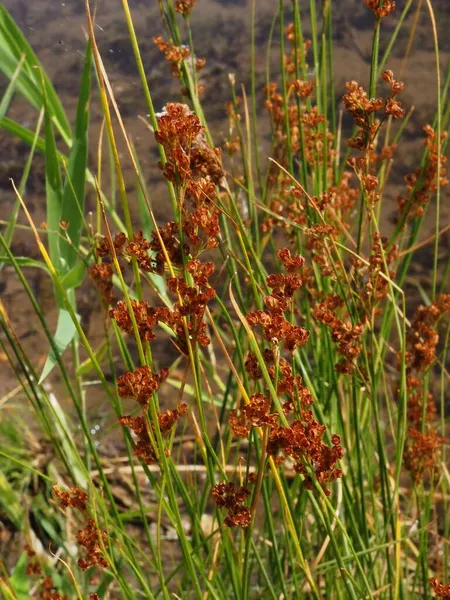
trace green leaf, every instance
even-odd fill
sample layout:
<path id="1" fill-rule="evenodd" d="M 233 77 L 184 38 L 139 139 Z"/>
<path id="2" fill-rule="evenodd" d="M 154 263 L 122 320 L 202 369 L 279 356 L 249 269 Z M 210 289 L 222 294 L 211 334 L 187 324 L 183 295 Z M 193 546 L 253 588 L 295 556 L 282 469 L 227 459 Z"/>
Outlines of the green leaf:
<path id="1" fill-rule="evenodd" d="M 46 143 L 45 152 L 46 196 L 46 217 L 48 229 L 48 240 L 50 257 L 54 266 L 57 271 L 61 270 L 59 234 L 62 204 L 62 182 L 60 168 L 57 156 L 56 145 L 50 116 L 46 105 L 45 116 L 45 137 Z"/>
<path id="2" fill-rule="evenodd" d="M 70 126 L 59 98 L 36 55 L 23 34 L 2 3 L 0 7 L 0 69 L 8 79 L 12 78 L 22 56 L 25 56 L 23 68 L 17 78 L 17 88 L 30 103 L 39 111 L 44 104 L 44 94 L 47 99 L 47 109 L 59 132 L 66 139 L 70 139 L 71 135 Z"/>
<path id="3" fill-rule="evenodd" d="M 66 290 L 79 287 L 81 285 L 85 278 L 87 267 L 86 262 L 80 261 L 61 279 L 61 283 Z"/>
<path id="4" fill-rule="evenodd" d="M 17 264 L 22 267 L 39 268 L 43 270 L 48 274 L 48 270 L 45 264 L 40 261 L 26 257 L 15 257 Z M 12 260 L 7 256 L 0 256 L 0 265 L 7 264 L 12 264 Z"/>
<path id="5" fill-rule="evenodd" d="M 70 429 L 69 424 L 64 411 L 53 392 L 48 394 L 47 398 L 55 417 L 54 430 L 55 435 L 59 438 L 63 451 L 65 457 L 70 467 L 71 472 L 76 481 L 76 484 L 84 488 L 87 488 L 87 480 L 85 475 L 80 468 L 80 459 L 75 446 L 71 442 L 73 439 L 73 435 Z"/>
<path id="6" fill-rule="evenodd" d="M 4 473 L 0 470 L 0 505 L 10 521 L 19 530 L 23 529 L 22 528 L 24 512 L 23 514 L 23 508 L 19 500 L 19 496 L 12 487 Z"/>
<path id="7" fill-rule="evenodd" d="M 8 110 L 15 91 L 16 85 L 16 81 L 22 69 L 25 58 L 25 55 L 22 55 L 13 74 L 0 104 L 0 118 L 3 118 L 6 114 Z"/>
<path id="8" fill-rule="evenodd" d="M 20 557 L 14 569 L 12 577 L 9 579 L 9 583 L 15 594 L 17 600 L 29 600 L 29 581 L 30 579 L 26 572 L 27 566 L 27 556 L 26 552 L 23 552 Z"/>
<path id="9" fill-rule="evenodd" d="M 64 309 L 60 309 L 58 319 L 56 331 L 54 337 L 54 342 L 57 348 L 58 354 L 61 356 L 74 337 L 76 332 L 76 328 L 68 311 Z M 58 360 L 52 348 L 48 356 L 38 383 L 41 384 L 51 371 Z"/>
<path id="10" fill-rule="evenodd" d="M 77 250 L 79 244 L 84 217 L 84 211 L 86 176 L 88 149 L 89 105 L 91 82 L 91 73 L 92 53 L 90 42 L 87 47 L 84 70 L 82 74 L 74 132 L 67 171 L 67 176 L 64 187 L 61 214 L 61 219 L 69 223 L 67 231 L 71 244 L 61 239 L 60 246 L 62 255 L 69 269 L 75 265 L 78 257 Z"/>
<path id="11" fill-rule="evenodd" d="M 77 370 L 77 377 L 82 377 L 86 375 L 95 368 L 94 364 L 90 358 L 89 358 L 80 364 Z M 106 339 L 95 352 L 95 356 L 99 364 L 105 354 L 108 347 L 108 342 Z"/>

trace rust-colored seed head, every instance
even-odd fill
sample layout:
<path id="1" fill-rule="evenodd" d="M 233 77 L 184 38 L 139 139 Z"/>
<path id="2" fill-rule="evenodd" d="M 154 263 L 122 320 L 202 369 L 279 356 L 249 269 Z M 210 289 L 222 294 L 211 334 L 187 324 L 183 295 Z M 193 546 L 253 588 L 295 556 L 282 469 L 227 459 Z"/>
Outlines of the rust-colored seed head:
<path id="1" fill-rule="evenodd" d="M 224 524 L 229 527 L 236 527 L 247 528 L 251 522 L 251 514 L 249 509 L 243 505 L 243 504 L 250 494 L 250 490 L 243 486 L 237 486 L 231 482 L 222 482 L 213 487 L 211 492 L 217 507 L 227 509 L 228 515 L 224 520 Z"/>
<path id="2" fill-rule="evenodd" d="M 195 6 L 196 0 L 176 0 L 175 3 L 175 10 L 181 14 L 186 17 L 189 16 Z"/>
<path id="3" fill-rule="evenodd" d="M 168 369 L 162 369 L 159 374 L 153 373 L 148 366 L 142 366 L 137 368 L 134 372 L 128 372 L 118 378 L 117 382 L 118 392 L 122 398 L 130 398 L 134 399 L 140 404 L 146 408 L 150 399 L 158 390 L 163 382 L 167 379 L 169 373 Z"/>
<path id="4" fill-rule="evenodd" d="M 155 44 L 161 52 L 165 55 L 165 59 L 170 63 L 172 71 L 173 77 L 180 77 L 181 73 L 180 68 L 181 63 L 190 53 L 189 48 L 182 46 L 177 46 L 166 42 L 161 35 L 153 38 Z"/>
<path id="5" fill-rule="evenodd" d="M 450 599 L 450 584 L 443 584 L 435 577 L 429 579 L 429 583 L 433 590 L 437 598 L 444 599 Z"/>
<path id="6" fill-rule="evenodd" d="M 88 494 L 78 486 L 73 487 L 68 490 L 70 491 L 63 490 L 56 484 L 52 487 L 55 497 L 59 499 L 62 507 L 65 508 L 69 507 L 77 509 L 82 512 L 86 512 L 87 508 Z"/>
<path id="7" fill-rule="evenodd" d="M 134 432 L 138 439 L 134 451 L 135 455 L 140 458 L 147 464 L 152 464 L 158 461 L 158 457 L 157 452 L 152 443 L 149 434 L 145 418 L 141 416 L 136 417 L 128 416 L 119 417 L 119 422 L 125 427 L 129 428 Z M 166 411 L 158 414 L 158 422 L 162 435 L 166 437 L 179 419 L 186 414 L 188 408 L 186 404 L 182 404 L 176 409 Z M 152 430 L 154 431 L 154 427 L 151 423 Z"/>
<path id="8" fill-rule="evenodd" d="M 219 184 L 223 176 L 223 172 L 220 153 L 219 149 L 210 147 L 205 136 L 205 131 L 198 117 L 191 111 L 187 105 L 178 103 L 169 103 L 165 105 L 163 113 L 158 116 L 158 129 L 155 133 L 156 141 L 164 147 L 166 154 L 167 161 L 163 168 L 164 175 L 170 181 L 178 185 L 186 184 L 199 177 L 206 177 L 215 184 Z"/>
<path id="9" fill-rule="evenodd" d="M 395 2 L 392 0 L 365 0 L 367 6 L 374 14 L 377 18 L 381 19 L 387 16 L 395 10 Z"/>
<path id="10" fill-rule="evenodd" d="M 112 290 L 113 286 L 112 278 L 113 276 L 113 266 L 109 263 L 99 263 L 89 267 L 89 275 L 100 292 L 103 300 L 107 304 L 111 304 L 113 300 Z"/>
<path id="11" fill-rule="evenodd" d="M 87 522 L 87 525 L 77 533 L 77 542 L 84 547 L 86 551 L 86 557 L 78 559 L 78 566 L 83 570 L 87 570 L 93 566 L 97 566 L 101 568 L 106 568 L 108 564 L 104 556 L 101 541 L 102 540 L 105 546 L 107 539 L 107 533 L 98 529 L 96 525 L 95 520 L 90 518 Z"/>
<path id="12" fill-rule="evenodd" d="M 416 429 L 410 428 L 408 431 L 408 439 L 404 454 L 404 458 L 406 469 L 410 472 L 413 479 L 416 483 L 420 483 L 426 475 L 433 477 L 438 474 L 438 466 L 441 454 L 441 447 L 449 441 L 441 437 L 434 429 L 426 433 Z"/>

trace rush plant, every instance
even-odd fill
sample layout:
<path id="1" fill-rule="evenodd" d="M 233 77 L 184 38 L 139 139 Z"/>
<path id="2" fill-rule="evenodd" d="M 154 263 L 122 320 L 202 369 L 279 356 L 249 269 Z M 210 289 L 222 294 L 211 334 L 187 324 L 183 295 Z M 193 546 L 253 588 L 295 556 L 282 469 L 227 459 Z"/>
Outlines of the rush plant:
<path id="1" fill-rule="evenodd" d="M 160 176 L 165 182 L 164 221 L 157 218 L 145 172 L 124 121 L 97 43 L 94 7 L 86 0 L 87 46 L 73 127 L 38 59 L 5 8 L 0 6 L 0 67 L 10 81 L 0 104 L 0 127 L 30 147 L 22 178 L 10 180 L 16 201 L 0 232 L 0 266 L 3 276 L 16 278 L 28 297 L 30 316 L 45 333 L 48 345 L 43 365 L 31 358 L 14 326 L 14 308 L 0 300 L 1 353 L 17 380 L 17 390 L 5 390 L 0 403 L 0 520 L 18 541 L 17 560 L 0 562 L 0 588 L 5 598 L 243 599 L 260 598 L 400 599 L 450 597 L 448 427 L 449 257 L 444 244 L 450 224 L 440 222 L 446 179 L 449 67 L 443 70 L 433 1 L 405 2 L 402 13 L 392 0 L 358 0 L 373 18 L 373 45 L 365 86 L 348 76 L 344 96 L 336 94 L 333 74 L 334 2 L 276 2 L 268 39 L 266 85 L 259 90 L 256 75 L 256 0 L 251 0 L 250 80 L 247 89 L 229 75 L 228 138 L 219 142 L 206 121 L 202 98 L 208 78 L 199 77 L 209 58 L 198 58 L 191 26 L 198 8 L 194 0 L 159 0 L 162 33 L 153 40 L 181 89 L 158 113 L 151 98 L 157 82 L 147 73 L 128 0 L 121 2 L 146 109 L 142 130 L 158 150 Z M 403 135 L 413 112 L 400 77 L 390 69 L 391 53 L 415 9 L 428 21 L 436 58 L 435 115 L 415 133 L 424 137 L 422 156 L 393 203 L 390 182 L 401 160 Z M 46 223 L 32 219 L 26 184 L 38 152 L 45 157 Z M 115 450 L 108 455 L 90 423 L 94 387 L 107 404 L 107 419 Z M 52 286 L 57 323 L 49 321 L 29 280 L 30 269 L 42 269 Z M 80 295 L 88 286 L 96 290 L 95 320 L 103 335 L 100 343 L 80 317 Z M 36 110 L 35 126 L 29 129 L 7 115 L 18 93 Z M 91 95 L 95 88 L 102 117 L 101 136 L 88 161 Z M 411 285 L 418 250 L 429 249 L 431 275 L 428 287 Z M 20 227 L 31 235 L 40 259 L 16 255 L 13 237 Z M 44 448 L 51 468 L 35 458 L 35 447 Z M 391 36 L 383 48 L 381 32 L 389 19 Z M 421 232 L 434 217 L 433 236 Z M 394 225 L 386 217 L 396 210 Z"/>

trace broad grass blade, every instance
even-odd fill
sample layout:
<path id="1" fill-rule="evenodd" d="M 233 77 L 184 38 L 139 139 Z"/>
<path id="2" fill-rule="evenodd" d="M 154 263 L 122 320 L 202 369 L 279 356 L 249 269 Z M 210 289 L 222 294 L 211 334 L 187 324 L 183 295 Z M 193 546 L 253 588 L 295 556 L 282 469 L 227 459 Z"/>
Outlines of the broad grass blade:
<path id="1" fill-rule="evenodd" d="M 60 309 L 56 331 L 54 337 L 54 341 L 60 355 L 64 352 L 74 337 L 76 332 L 76 328 L 68 311 L 64 309 Z M 51 349 L 47 358 L 41 375 L 38 383 L 41 384 L 51 371 L 58 360 L 52 349 Z"/>
<path id="2" fill-rule="evenodd" d="M 68 222 L 67 233 L 72 243 L 70 245 L 66 240 L 61 240 L 60 247 L 62 256 L 66 263 L 68 269 L 72 268 L 77 260 L 77 252 L 82 228 L 84 207 L 88 145 L 89 111 L 89 105 L 91 82 L 91 75 L 92 53 L 90 42 L 87 48 L 84 68 L 81 81 L 74 132 L 67 171 L 68 177 L 65 182 L 62 201 L 61 219 Z"/>
<path id="3" fill-rule="evenodd" d="M 22 56 L 25 56 L 24 66 L 17 79 L 17 88 L 36 109 L 40 110 L 44 104 L 44 93 L 47 98 L 48 109 L 59 132 L 66 138 L 70 138 L 71 134 L 70 126 L 61 103 L 49 79 L 46 75 L 42 66 L 26 39 L 4 6 L 0 6 L 0 69 L 10 80 L 13 75 Z"/>

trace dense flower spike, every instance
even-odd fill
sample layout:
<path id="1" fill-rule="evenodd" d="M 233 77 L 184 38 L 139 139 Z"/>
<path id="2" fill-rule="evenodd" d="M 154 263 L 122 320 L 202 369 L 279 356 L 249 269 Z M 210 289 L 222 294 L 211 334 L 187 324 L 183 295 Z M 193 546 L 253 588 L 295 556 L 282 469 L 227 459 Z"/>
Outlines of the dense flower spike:
<path id="1" fill-rule="evenodd" d="M 113 285 L 112 279 L 113 275 L 113 269 L 111 263 L 98 263 L 89 268 L 89 274 L 94 283 L 99 290 L 102 298 L 105 304 L 111 304 L 113 301 L 112 289 Z"/>
<path id="2" fill-rule="evenodd" d="M 278 419 L 278 415 L 269 413 L 271 404 L 270 399 L 260 393 L 256 393 L 249 397 L 249 403 L 242 408 L 241 417 L 237 416 L 237 411 L 230 411 L 229 424 L 231 429 L 236 436 L 247 438 L 252 427 L 267 427 L 271 428 L 277 425 Z"/>
<path id="3" fill-rule="evenodd" d="M 410 375 L 407 378 L 406 389 L 407 387 L 408 397 L 407 414 L 408 422 L 415 428 L 420 430 L 423 419 L 427 423 L 431 422 L 436 418 L 437 414 L 436 406 L 433 399 L 432 395 L 429 391 L 426 396 L 426 401 L 425 412 L 424 409 L 424 399 L 423 384 L 421 380 L 414 376 Z"/>
<path id="4" fill-rule="evenodd" d="M 343 449 L 340 445 L 340 438 L 336 435 L 332 436 L 332 446 L 330 447 L 323 443 L 323 437 L 326 431 L 326 427 L 320 424 L 314 419 L 311 410 L 302 411 L 302 420 L 293 421 L 290 427 L 283 426 L 275 427 L 271 430 L 267 450 L 270 455 L 276 456 L 281 452 L 295 461 L 295 470 L 305 476 L 305 488 L 313 489 L 311 477 L 309 473 L 310 468 L 313 472 L 315 477 L 322 487 L 327 495 L 330 493 L 326 485 L 343 476 L 342 470 L 336 467 L 337 463 L 344 455 Z"/>
<path id="5" fill-rule="evenodd" d="M 292 352 L 307 342 L 310 333 L 301 326 L 292 325 L 284 316 L 284 312 L 291 306 L 294 293 L 304 284 L 301 276 L 294 273 L 302 268 L 304 261 L 303 257 L 297 256 L 292 258 L 288 247 L 278 252 L 278 256 L 287 270 L 288 274 L 269 275 L 265 280 L 272 293 L 265 298 L 266 310 L 258 310 L 247 314 L 247 321 L 251 327 L 262 327 L 265 339 L 275 345 L 283 344 L 285 349 Z"/>
<path id="6" fill-rule="evenodd" d="M 368 281 L 365 286 L 362 297 L 368 309 L 370 309 L 378 302 L 386 298 L 389 292 L 389 279 L 393 279 L 395 275 L 394 269 L 389 269 L 387 273 L 385 265 L 389 266 L 393 264 L 398 257 L 398 248 L 395 244 L 387 251 L 388 240 L 378 233 L 374 233 L 373 238 L 371 252 L 369 259 L 368 276 Z"/>
<path id="7" fill-rule="evenodd" d="M 88 496 L 86 492 L 78 487 L 74 487 L 67 491 L 62 490 L 58 485 L 53 485 L 53 492 L 55 497 L 59 499 L 62 507 L 65 508 L 69 507 L 77 509 L 81 512 L 86 520 L 84 528 L 78 531 L 77 536 L 78 543 L 83 546 L 86 552 L 86 556 L 79 559 L 78 564 L 82 570 L 86 570 L 95 565 L 105 569 L 109 564 L 103 555 L 102 540 L 103 546 L 107 544 L 107 535 L 105 531 L 99 530 L 94 519 L 89 517 L 87 504 Z"/>
<path id="8" fill-rule="evenodd" d="M 410 329 L 407 334 L 407 354 L 406 358 L 409 371 L 414 370 L 418 372 L 423 372 L 434 362 L 436 355 L 436 348 L 439 338 L 435 328 L 437 322 L 444 313 L 450 310 L 450 294 L 442 294 L 429 306 L 419 306 L 412 320 Z"/>
<path id="9" fill-rule="evenodd" d="M 98 566 L 101 568 L 105 568 L 109 565 L 104 557 L 103 552 L 102 544 L 105 545 L 107 541 L 107 533 L 98 529 L 94 519 L 89 518 L 85 527 L 77 532 L 77 542 L 84 547 L 86 552 L 86 557 L 81 558 L 78 560 L 78 564 L 81 569 L 85 571 L 94 566 Z"/>
<path id="10" fill-rule="evenodd" d="M 365 0 L 367 6 L 374 14 L 377 18 L 381 19 L 387 16 L 395 10 L 395 2 L 392 0 Z"/>
<path id="11" fill-rule="evenodd" d="M 153 373 L 148 366 L 143 366 L 138 368 L 133 372 L 128 372 L 118 378 L 117 382 L 118 392 L 122 398 L 131 398 L 136 400 L 141 406 L 146 407 L 153 394 L 158 391 L 161 385 L 167 378 L 169 373 L 168 369 L 162 369 L 159 374 Z"/>
<path id="12" fill-rule="evenodd" d="M 55 497 L 59 499 L 62 507 L 65 508 L 69 507 L 74 508 L 84 513 L 87 509 L 88 496 L 86 492 L 77 486 L 71 488 L 67 491 L 62 489 L 57 485 L 53 485 L 53 492 Z"/>
<path id="13" fill-rule="evenodd" d="M 399 217 L 404 217 L 405 221 L 409 221 L 416 217 L 422 216 L 425 212 L 425 208 L 429 201 L 432 193 L 436 191 L 438 182 L 437 179 L 439 169 L 439 182 L 441 187 L 446 187 L 449 182 L 446 169 L 447 157 L 443 151 L 439 158 L 439 145 L 442 149 L 447 136 L 447 132 L 442 132 L 440 141 L 434 129 L 430 125 L 426 125 L 424 129 L 426 136 L 425 145 L 428 150 L 428 158 L 423 168 L 419 167 L 411 174 L 405 175 L 405 180 L 407 191 L 407 196 L 399 195 L 397 201 Z"/>
<path id="14" fill-rule="evenodd" d="M 433 429 L 426 433 L 416 429 L 410 428 L 408 431 L 408 439 L 404 455 L 405 466 L 416 483 L 420 483 L 426 474 L 432 477 L 438 475 L 438 464 L 440 459 L 442 446 L 449 441 L 442 437 Z"/>
<path id="15" fill-rule="evenodd" d="M 124 247 L 127 241 L 126 233 L 120 232 L 114 236 L 113 242 L 114 252 L 107 237 L 101 237 L 97 246 L 96 251 L 97 256 L 102 258 L 107 257 L 112 257 L 114 253 L 118 256 L 122 255 L 124 251 Z"/>
<path id="16" fill-rule="evenodd" d="M 365 324 L 364 317 L 359 323 L 354 324 L 349 320 L 342 320 L 336 316 L 336 312 L 340 309 L 344 307 L 345 303 L 337 294 L 329 294 L 325 300 L 317 304 L 313 311 L 314 318 L 326 326 L 331 329 L 331 335 L 332 339 L 337 345 L 338 352 L 342 355 L 343 361 L 336 365 L 336 370 L 341 373 L 351 373 L 355 366 L 355 362 L 361 352 L 362 348 L 361 337 L 365 328 Z"/>
<path id="17" fill-rule="evenodd" d="M 412 320 L 407 336 L 406 362 L 408 375 L 406 385 L 406 389 L 408 397 L 408 410 L 407 415 L 410 426 L 404 454 L 405 465 L 415 482 L 420 483 L 427 476 L 432 477 L 437 476 L 442 446 L 449 441 L 439 435 L 435 425 L 436 415 L 436 407 L 431 393 L 424 394 L 423 383 L 420 379 L 435 361 L 436 355 L 436 348 L 439 338 L 436 328 L 437 322 L 442 315 L 450 310 L 450 294 L 442 294 L 429 306 L 419 306 Z"/>
<path id="18" fill-rule="evenodd" d="M 356 135 L 348 140 L 349 146 L 365 153 L 364 159 L 350 162 L 357 174 L 372 203 L 376 202 L 378 198 L 376 191 L 378 179 L 368 172 L 370 164 L 371 153 L 374 149 L 376 139 L 382 122 L 389 116 L 395 119 L 403 118 L 405 112 L 395 96 L 404 90 L 403 82 L 395 80 L 392 71 L 388 70 L 383 73 L 383 78 L 391 87 L 391 96 L 385 100 L 381 97 L 375 98 L 370 98 L 365 90 L 355 81 L 346 82 L 347 93 L 342 97 L 346 109 L 352 116 L 358 131 Z M 375 114 L 383 109 L 381 124 L 375 119 Z"/>
<path id="19" fill-rule="evenodd" d="M 429 579 L 429 583 L 432 588 L 436 598 L 442 599 L 450 599 L 450 584 L 443 584 L 435 577 Z"/>
<path id="20" fill-rule="evenodd" d="M 193 185 L 192 180 L 199 177 L 205 177 L 215 184 L 219 184 L 223 176 L 220 152 L 217 148 L 211 148 L 206 140 L 204 128 L 201 124 L 199 118 L 191 111 L 187 105 L 176 103 L 167 103 L 158 118 L 158 129 L 155 133 L 156 141 L 163 146 L 166 154 L 167 161 L 163 168 L 164 175 L 170 181 L 178 185 L 189 184 Z"/>
<path id="21" fill-rule="evenodd" d="M 158 461 L 158 456 L 157 451 L 150 437 L 147 423 L 145 417 L 141 416 L 137 417 L 128 416 L 124 416 L 118 419 L 122 425 L 132 430 L 137 437 L 137 442 L 135 446 L 134 452 L 136 456 L 142 459 L 145 464 L 152 464 Z M 158 421 L 161 433 L 166 438 L 176 423 L 187 411 L 187 404 L 182 404 L 176 409 L 166 411 L 158 414 Z M 150 426 L 154 434 L 154 427 L 152 423 Z"/>
<path id="22" fill-rule="evenodd" d="M 125 255 L 129 257 L 135 257 L 137 263 L 142 270 L 148 272 L 154 271 L 154 264 L 148 253 L 151 246 L 151 243 L 143 237 L 142 231 L 138 231 L 133 234 L 133 239 L 129 240 L 124 250 Z"/>
<path id="23" fill-rule="evenodd" d="M 249 403 L 242 407 L 240 414 L 235 410 L 230 412 L 229 423 L 230 428 L 236 437 L 248 437 L 252 427 L 268 428 L 267 452 L 278 462 L 283 461 L 280 452 L 294 460 L 296 471 L 305 477 L 305 485 L 309 490 L 314 488 L 312 477 L 320 484 L 326 493 L 330 494 L 327 485 L 343 475 L 337 464 L 344 454 L 338 435 L 332 435 L 332 447 L 328 446 L 322 441 L 327 427 L 314 420 L 312 410 L 304 410 L 313 403 L 312 395 L 307 388 L 303 386 L 301 376 L 295 373 L 292 366 L 280 353 L 283 348 L 291 352 L 307 341 L 309 332 L 286 321 L 283 314 L 285 310 L 292 306 L 292 300 L 295 293 L 304 283 L 298 272 L 303 271 L 304 261 L 303 257 L 291 254 L 287 247 L 276 252 L 288 274 L 268 275 L 266 282 L 273 292 L 265 298 L 267 309 L 247 314 L 247 320 L 251 326 L 262 325 L 264 337 L 272 344 L 271 348 L 263 350 L 264 363 L 279 398 L 286 398 L 282 406 L 284 415 L 295 413 L 298 418 L 289 425 L 279 425 L 280 414 L 270 413 L 272 401 L 270 397 L 258 392 L 249 397 Z M 245 363 L 245 369 L 252 379 L 256 381 L 263 379 L 263 372 L 255 353 L 249 353 Z"/>
<path id="24" fill-rule="evenodd" d="M 161 52 L 165 55 L 165 59 L 170 63 L 172 71 L 173 77 L 180 77 L 180 63 L 191 53 L 187 47 L 180 47 L 166 42 L 163 37 L 160 35 L 153 38 L 155 44 Z"/>
<path id="25" fill-rule="evenodd" d="M 180 13 L 186 17 L 189 16 L 195 6 L 196 0 L 176 0 L 175 3 L 175 10 Z"/>
<path id="26" fill-rule="evenodd" d="M 131 305 L 136 322 L 139 334 L 142 340 L 150 341 L 156 338 L 153 330 L 156 326 L 161 316 L 161 310 L 152 307 L 145 301 L 131 300 Z M 127 333 L 133 333 L 133 322 L 128 310 L 127 304 L 123 301 L 119 301 L 115 307 L 109 311 L 109 315 L 117 322 L 118 327 Z"/>
<path id="27" fill-rule="evenodd" d="M 249 509 L 243 505 L 243 504 L 250 494 L 250 490 L 242 486 L 237 486 L 231 482 L 224 482 L 218 484 L 212 488 L 212 493 L 215 503 L 218 508 L 225 508 L 229 514 L 224 520 L 224 524 L 229 527 L 237 526 L 243 528 L 247 528 L 251 522 L 251 514 Z"/>

